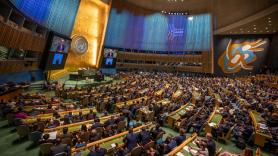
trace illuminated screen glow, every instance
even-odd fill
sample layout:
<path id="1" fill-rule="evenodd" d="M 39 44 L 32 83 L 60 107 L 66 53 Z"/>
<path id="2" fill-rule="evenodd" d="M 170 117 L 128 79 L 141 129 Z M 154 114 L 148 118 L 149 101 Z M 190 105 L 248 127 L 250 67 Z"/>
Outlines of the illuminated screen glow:
<path id="1" fill-rule="evenodd" d="M 59 53 L 55 53 L 54 56 L 52 63 L 53 65 L 57 65 L 55 64 L 59 65 L 62 64 L 63 58 L 63 54 Z"/>
<path id="2" fill-rule="evenodd" d="M 40 24 L 54 31 L 68 36 L 71 34 L 75 20 L 76 15 L 78 10 L 80 0 L 27 0 L 10 0 L 14 5 L 17 9 L 18 9 L 26 16 L 30 18 Z"/>
<path id="3" fill-rule="evenodd" d="M 107 47 L 119 48 L 134 49 L 142 50 L 163 51 L 206 51 L 210 50 L 211 36 L 211 18 L 210 14 L 206 14 L 190 16 L 180 15 L 169 15 L 157 13 L 149 15 L 135 15 L 127 11 L 118 11 L 115 9 L 111 9 L 104 45 Z"/>

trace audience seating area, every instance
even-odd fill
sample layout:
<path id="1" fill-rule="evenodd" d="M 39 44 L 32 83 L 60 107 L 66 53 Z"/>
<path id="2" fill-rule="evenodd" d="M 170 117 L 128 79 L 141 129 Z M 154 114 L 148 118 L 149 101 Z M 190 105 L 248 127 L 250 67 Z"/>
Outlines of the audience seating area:
<path id="1" fill-rule="evenodd" d="M 194 155 L 217 155 L 221 156 L 234 155 L 268 155 L 272 153 L 277 153 L 278 146 L 277 129 L 278 115 L 277 100 L 278 90 L 274 87 L 270 87 L 268 83 L 277 84 L 277 80 L 274 76 L 261 75 L 236 79 L 204 76 L 198 76 L 190 77 L 172 73 L 132 72 L 120 73 L 121 80 L 113 83 L 93 87 L 73 88 L 67 88 L 63 84 L 55 83 L 51 89 L 46 87 L 40 90 L 29 89 L 27 84 L 14 85 L 3 84 L 4 88 L 2 92 L 1 106 L 1 115 L 7 126 L 13 128 L 10 135 L 16 135 L 19 142 L 28 140 L 32 142 L 32 146 L 39 151 L 40 155 L 81 155 L 96 156 L 105 155 L 120 156 L 124 155 L 137 156 L 146 155 L 150 156 L 165 155 L 171 156 Z"/>

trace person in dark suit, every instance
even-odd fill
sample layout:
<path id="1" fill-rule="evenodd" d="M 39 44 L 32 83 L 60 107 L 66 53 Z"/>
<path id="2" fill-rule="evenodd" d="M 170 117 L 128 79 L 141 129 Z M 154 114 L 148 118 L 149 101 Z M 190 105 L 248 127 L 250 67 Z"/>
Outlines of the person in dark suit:
<path id="1" fill-rule="evenodd" d="M 86 156 L 105 156 L 105 155 L 107 152 L 108 151 L 104 148 L 99 147 L 98 143 L 96 146 L 95 144 L 95 149 L 94 150 L 90 150 L 90 153 Z"/>
<path id="2" fill-rule="evenodd" d="M 54 154 L 54 156 L 61 153 L 68 153 L 68 149 L 69 150 L 67 145 L 66 144 L 62 144 L 61 141 L 61 140 L 62 139 L 58 138 L 57 137 L 55 146 L 51 147 L 51 152 L 53 156 Z"/>
<path id="3" fill-rule="evenodd" d="M 56 49 L 57 52 L 63 52 L 65 49 L 65 44 L 64 46 L 65 42 L 63 39 L 59 41 L 57 46 Z"/>
<path id="4" fill-rule="evenodd" d="M 141 132 L 139 134 L 138 138 L 140 143 L 143 145 L 147 144 L 150 140 L 151 134 L 150 136 L 150 132 L 149 132 L 144 128 L 142 128 Z"/>
<path id="5" fill-rule="evenodd" d="M 103 127 L 103 124 L 101 124 L 99 119 L 95 119 L 93 125 L 92 123 L 92 128 L 95 129 L 99 127 Z"/>
<path id="6" fill-rule="evenodd" d="M 216 152 L 216 146 L 215 141 L 214 141 L 211 133 L 207 133 L 206 135 L 207 141 L 206 143 L 209 154 L 209 156 L 215 156 Z"/>
<path id="7" fill-rule="evenodd" d="M 180 131 L 180 135 L 175 138 L 176 141 L 179 146 L 185 139 L 186 141 L 186 134 L 184 129 L 183 129 L 181 130 Z"/>
<path id="8" fill-rule="evenodd" d="M 132 130 L 130 127 L 129 132 L 125 138 L 124 139 L 124 143 L 125 141 L 128 150 L 131 151 L 135 146 L 136 148 L 137 142 L 137 135 L 133 133 L 133 128 Z"/>
<path id="9" fill-rule="evenodd" d="M 62 139 L 67 138 L 72 138 L 72 134 L 68 132 L 68 127 L 64 127 L 63 129 L 63 133 L 58 137 Z"/>

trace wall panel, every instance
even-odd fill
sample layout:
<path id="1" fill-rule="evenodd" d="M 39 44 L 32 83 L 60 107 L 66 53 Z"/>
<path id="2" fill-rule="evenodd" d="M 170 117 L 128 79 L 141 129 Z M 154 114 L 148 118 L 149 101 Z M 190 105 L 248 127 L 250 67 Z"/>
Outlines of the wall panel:
<path id="1" fill-rule="evenodd" d="M 21 29 L 17 28 L 11 26 L 6 23 L 0 22 L 0 27 L 1 31 L 0 38 L 0 44 L 7 47 L 12 48 L 28 50 L 41 52 L 44 50 L 44 46 L 46 41 L 43 37 L 39 37 L 39 36 L 32 33 L 22 31 Z"/>
<path id="2" fill-rule="evenodd" d="M 18 9 L 26 16 L 30 18 L 34 21 L 56 32 L 66 35 L 70 36 L 72 31 L 77 11 L 78 11 L 79 5 L 80 0 L 10 0 L 14 6 Z"/>

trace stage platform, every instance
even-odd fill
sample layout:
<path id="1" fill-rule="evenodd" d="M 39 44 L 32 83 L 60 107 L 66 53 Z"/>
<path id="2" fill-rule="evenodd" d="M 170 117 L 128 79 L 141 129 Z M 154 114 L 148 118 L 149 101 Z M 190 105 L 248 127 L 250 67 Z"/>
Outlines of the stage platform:
<path id="1" fill-rule="evenodd" d="M 115 80 L 112 78 L 108 76 L 105 76 L 103 81 L 96 81 L 92 79 L 76 81 L 72 80 L 69 80 L 69 75 L 67 75 L 57 80 L 50 81 L 53 82 L 58 81 L 60 83 L 65 84 L 65 88 L 74 87 L 85 87 L 96 86 L 104 84 L 115 83 L 120 81 L 122 80 Z M 31 86 L 33 86 L 35 88 L 34 86 L 38 86 L 36 87 L 39 88 L 44 84 L 44 81 L 37 81 L 32 83 L 31 82 Z"/>

